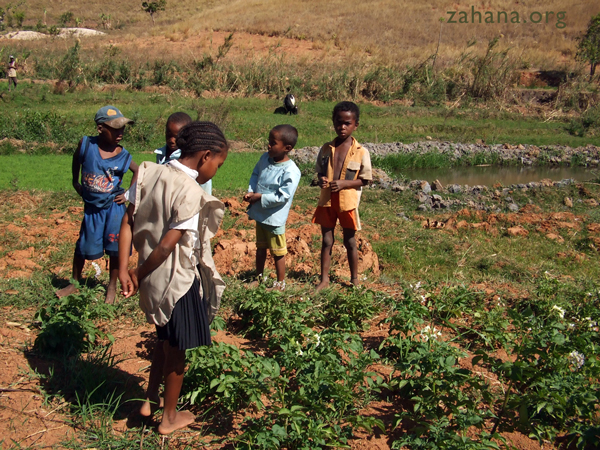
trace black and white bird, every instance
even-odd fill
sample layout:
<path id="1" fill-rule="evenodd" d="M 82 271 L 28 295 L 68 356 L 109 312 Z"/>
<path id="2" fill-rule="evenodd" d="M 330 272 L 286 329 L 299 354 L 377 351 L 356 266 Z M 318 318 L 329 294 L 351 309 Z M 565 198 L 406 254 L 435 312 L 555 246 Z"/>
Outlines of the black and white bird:
<path id="1" fill-rule="evenodd" d="M 286 114 L 298 114 L 298 109 L 296 105 L 296 100 L 293 94 L 287 94 L 284 100 L 284 107 L 286 111 Z"/>

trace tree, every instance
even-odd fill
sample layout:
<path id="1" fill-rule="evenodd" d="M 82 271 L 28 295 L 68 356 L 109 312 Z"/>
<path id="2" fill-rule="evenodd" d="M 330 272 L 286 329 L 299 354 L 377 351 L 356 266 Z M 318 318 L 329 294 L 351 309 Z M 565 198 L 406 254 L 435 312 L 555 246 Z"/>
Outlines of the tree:
<path id="1" fill-rule="evenodd" d="M 150 14 L 154 26 L 155 22 L 154 15 L 160 11 L 165 11 L 166 7 L 166 0 L 156 0 L 152 1 L 146 1 L 142 2 L 142 9 L 146 12 Z"/>
<path id="2" fill-rule="evenodd" d="M 590 78 L 594 76 L 596 68 L 600 62 L 600 13 L 591 19 L 587 29 L 584 35 L 578 38 L 578 50 L 576 56 L 578 60 L 590 63 Z"/>

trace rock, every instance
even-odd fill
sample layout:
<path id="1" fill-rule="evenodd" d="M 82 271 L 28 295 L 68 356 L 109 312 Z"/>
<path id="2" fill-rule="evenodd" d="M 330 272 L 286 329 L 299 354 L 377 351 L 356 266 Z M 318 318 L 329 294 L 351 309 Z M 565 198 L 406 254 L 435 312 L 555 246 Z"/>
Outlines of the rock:
<path id="1" fill-rule="evenodd" d="M 401 213 L 397 213 L 396 216 L 404 220 L 408 221 L 411 219 L 403 212 L 399 212 Z"/>
<path id="2" fill-rule="evenodd" d="M 417 207 L 418 212 L 419 211 L 427 211 L 429 209 L 427 204 L 423 203 L 421 204 Z"/>
<path id="3" fill-rule="evenodd" d="M 585 199 L 583 202 L 587 205 L 591 207 L 596 207 L 598 206 L 598 202 L 595 199 L 591 198 L 589 199 Z"/>
<path id="4" fill-rule="evenodd" d="M 512 203 L 508 205 L 508 210 L 512 212 L 518 212 L 519 210 L 519 206 L 514 203 Z"/>
<path id="5" fill-rule="evenodd" d="M 406 188 L 406 187 L 397 183 L 394 183 L 391 188 L 392 191 L 397 192 L 401 192 L 405 190 Z"/>
<path id="6" fill-rule="evenodd" d="M 433 190 L 437 191 L 441 191 L 443 190 L 443 186 L 440 181 L 436 179 L 433 183 L 432 188 Z"/>
<path id="7" fill-rule="evenodd" d="M 451 184 L 453 185 L 448 185 L 447 188 L 448 192 L 452 193 L 457 194 L 462 192 L 462 188 L 460 185 L 456 184 Z"/>
<path id="8" fill-rule="evenodd" d="M 417 196 L 418 200 L 420 203 L 424 203 L 429 202 L 430 198 L 431 197 L 427 195 L 423 192 L 419 192 Z"/>
<path id="9" fill-rule="evenodd" d="M 563 201 L 564 205 L 568 207 L 568 208 L 572 208 L 573 207 L 573 203 L 571 199 L 569 197 L 565 197 Z"/>
<path id="10" fill-rule="evenodd" d="M 420 187 L 423 193 L 428 194 L 432 191 L 430 184 L 426 181 L 423 181 L 420 185 Z"/>
<path id="11" fill-rule="evenodd" d="M 434 194 L 432 197 L 433 201 L 436 202 L 440 202 L 442 201 L 442 197 L 440 195 Z"/>

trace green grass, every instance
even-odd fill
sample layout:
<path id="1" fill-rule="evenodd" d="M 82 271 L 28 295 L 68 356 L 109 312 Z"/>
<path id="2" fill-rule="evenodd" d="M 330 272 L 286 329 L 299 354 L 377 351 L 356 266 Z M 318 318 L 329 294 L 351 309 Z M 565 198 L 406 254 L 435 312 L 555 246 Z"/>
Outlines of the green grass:
<path id="1" fill-rule="evenodd" d="M 71 163 L 72 155 L 31 155 L 17 154 L 8 156 L 0 156 L 0 164 L 3 169 L 0 173 L 0 189 L 25 190 L 39 190 L 59 192 L 73 190 L 72 186 Z M 231 152 L 225 163 L 217 173 L 213 180 L 213 186 L 216 191 L 239 189 L 246 189 L 254 166 L 260 157 L 260 153 L 255 152 L 235 153 Z M 155 155 L 148 153 L 138 153 L 133 155 L 133 159 L 139 164 L 144 161 L 155 161 Z M 123 186 L 129 186 L 131 178 L 130 171 L 123 181 Z"/>
<path id="2" fill-rule="evenodd" d="M 257 150 L 264 150 L 269 130 L 279 123 L 290 123 L 299 129 L 298 149 L 305 146 L 319 146 L 335 137 L 331 121 L 331 112 L 335 102 L 317 101 L 299 101 L 300 114 L 296 116 L 284 116 L 273 114 L 274 110 L 281 105 L 281 101 L 273 98 L 238 98 L 192 99 L 174 92 L 169 94 L 154 94 L 118 89 L 106 91 L 88 90 L 55 94 L 51 85 L 22 83 L 18 92 L 6 95 L 0 126 L 0 138 L 24 139 L 26 151 L 44 153 L 61 151 L 73 152 L 81 135 L 95 133 L 93 118 L 98 108 L 107 104 L 114 104 L 127 116 L 136 120 L 136 125 L 127 130 L 123 142 L 126 148 L 133 153 L 145 152 L 164 145 L 164 125 L 168 116 L 175 111 L 186 111 L 194 118 L 214 121 L 221 125 L 229 139 L 244 141 Z M 397 105 L 380 106 L 371 104 L 361 104 L 360 126 L 355 134 L 360 142 L 410 142 L 424 139 L 428 136 L 438 140 L 450 140 L 456 142 L 473 142 L 482 138 L 487 144 L 498 143 L 584 146 L 588 144 L 600 145 L 600 136 L 585 137 L 573 136 L 567 132 L 568 122 L 546 121 L 539 117 L 472 107 L 450 111 L 443 107 L 428 108 Z M 0 144 L 0 154 L 15 153 L 16 149 Z"/>

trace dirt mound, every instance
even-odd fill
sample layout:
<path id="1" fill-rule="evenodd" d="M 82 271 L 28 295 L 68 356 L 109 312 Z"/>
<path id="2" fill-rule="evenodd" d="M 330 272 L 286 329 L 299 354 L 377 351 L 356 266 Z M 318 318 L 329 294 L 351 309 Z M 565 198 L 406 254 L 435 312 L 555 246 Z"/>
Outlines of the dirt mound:
<path id="1" fill-rule="evenodd" d="M 25 216 L 11 223 L 0 224 L 0 235 L 14 236 L 28 248 L 9 252 L 0 258 L 0 275 L 9 278 L 30 277 L 34 271 L 42 269 L 44 265 L 58 249 L 59 244 L 69 243 L 73 246 L 78 238 L 83 207 L 70 207 L 63 211 L 56 211 L 45 217 L 33 214 Z M 249 220 L 246 211 L 246 205 L 236 197 L 222 199 L 231 216 L 238 219 L 227 231 L 221 228 L 213 240 L 215 265 L 221 274 L 229 276 L 240 276 L 253 271 L 255 267 L 256 242 L 254 221 Z M 320 259 L 321 237 L 320 228 L 310 222 L 312 210 L 302 211 L 297 205 L 289 214 L 286 232 L 288 255 L 286 259 L 287 271 L 298 276 L 317 276 L 320 272 Z M 359 252 L 359 273 L 363 276 L 378 277 L 380 273 L 378 258 L 369 241 L 364 236 L 358 236 L 357 241 Z M 332 274 L 346 278 L 350 277 L 345 249 L 338 238 L 332 254 Z M 3 203 L 27 211 L 33 210 L 41 203 L 41 198 L 27 193 L 5 198 Z M 89 276 L 99 276 L 107 270 L 107 260 L 101 259 L 96 261 L 87 261 L 83 272 Z M 70 260 L 52 267 L 52 272 L 57 275 L 68 277 L 71 269 Z M 267 264 L 274 271 L 273 259 L 268 257 Z M 136 261 L 137 255 L 134 251 L 131 260 L 132 264 Z M 38 250 L 40 241 L 46 244 Z"/>
<path id="2" fill-rule="evenodd" d="M 421 219 L 423 228 L 442 230 L 453 233 L 461 229 L 478 229 L 494 235 L 504 231 L 508 236 L 519 236 L 526 237 L 531 230 L 543 234 L 550 239 L 560 242 L 565 241 L 560 235 L 560 231 L 578 232 L 582 227 L 584 218 L 569 212 L 541 213 L 539 209 L 533 205 L 523 208 L 517 213 L 488 213 L 481 211 L 471 211 L 467 209 L 460 210 L 456 214 L 436 220 L 428 219 Z M 600 231 L 600 224 L 590 224 L 587 229 L 592 232 Z"/>
<path id="3" fill-rule="evenodd" d="M 241 203 L 236 197 L 222 199 L 233 218 L 238 218 L 232 228 L 218 233 L 214 240 L 214 258 L 217 268 L 221 274 L 231 276 L 238 276 L 254 270 L 256 249 L 255 226 L 254 221 L 249 220 L 245 213 L 246 205 Z M 302 276 L 315 276 L 320 274 L 320 260 L 321 234 L 319 226 L 311 223 L 312 211 L 303 211 L 298 206 L 289 212 L 286 234 L 288 253 L 286 257 L 287 272 Z M 359 236 L 357 242 L 359 253 L 359 273 L 377 277 L 380 273 L 378 258 L 370 243 L 365 237 Z M 339 239 L 333 250 L 331 272 L 339 277 L 350 278 L 347 259 L 346 251 Z M 267 266 L 274 270 L 274 266 L 272 258 L 267 258 Z"/>
<path id="4" fill-rule="evenodd" d="M 26 249 L 12 251 L 0 258 L 0 275 L 6 278 L 17 278 L 30 277 L 35 270 L 41 269 L 44 263 L 49 260 L 54 253 L 58 251 L 57 246 L 68 241 L 75 243 L 78 237 L 81 217 L 84 208 L 72 207 L 64 211 L 54 213 L 47 217 L 25 215 L 21 218 L 12 222 L 0 224 L 0 235 L 14 237 L 19 242 L 28 246 Z M 25 193 L 5 201 L 14 201 L 13 206 L 26 211 L 32 210 L 38 206 L 41 198 L 31 194 Z M 55 267 L 53 272 L 57 274 L 65 270 L 70 270 L 70 263 L 62 266 Z M 36 248 L 36 243 L 45 242 L 43 246 Z"/>

